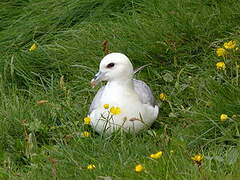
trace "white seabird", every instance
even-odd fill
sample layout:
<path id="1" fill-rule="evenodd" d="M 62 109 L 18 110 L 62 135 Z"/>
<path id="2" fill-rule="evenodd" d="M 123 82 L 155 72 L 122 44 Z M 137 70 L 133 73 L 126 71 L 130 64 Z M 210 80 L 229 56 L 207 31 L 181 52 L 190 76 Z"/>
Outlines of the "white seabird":
<path id="1" fill-rule="evenodd" d="M 113 132 L 119 129 L 126 131 L 124 132 L 136 133 L 143 129 L 148 128 L 156 119 L 158 115 L 159 107 L 155 104 L 155 100 L 150 89 L 147 84 L 139 80 L 133 79 L 134 72 L 132 64 L 128 58 L 128 57 L 123 54 L 119 53 L 112 53 L 107 55 L 102 59 L 99 67 L 99 71 L 92 80 L 91 83 L 94 87 L 96 85 L 101 81 L 107 81 L 107 84 L 99 89 L 92 102 L 88 114 L 91 119 L 91 125 L 95 131 L 102 134 L 103 133 L 111 134 Z M 110 111 L 117 108 L 118 112 L 114 114 Z M 105 107 L 109 104 L 109 108 Z"/>

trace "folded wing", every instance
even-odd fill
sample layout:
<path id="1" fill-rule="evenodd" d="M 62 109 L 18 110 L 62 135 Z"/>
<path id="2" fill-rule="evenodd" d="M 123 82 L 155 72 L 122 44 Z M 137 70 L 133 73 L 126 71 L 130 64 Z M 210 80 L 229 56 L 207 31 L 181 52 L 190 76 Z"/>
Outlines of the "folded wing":
<path id="1" fill-rule="evenodd" d="M 133 79 L 133 83 L 135 92 L 138 94 L 140 101 L 144 104 L 148 104 L 153 106 L 153 108 L 156 104 L 155 99 L 151 91 L 151 90 L 148 85 L 144 82 L 140 80 Z"/>

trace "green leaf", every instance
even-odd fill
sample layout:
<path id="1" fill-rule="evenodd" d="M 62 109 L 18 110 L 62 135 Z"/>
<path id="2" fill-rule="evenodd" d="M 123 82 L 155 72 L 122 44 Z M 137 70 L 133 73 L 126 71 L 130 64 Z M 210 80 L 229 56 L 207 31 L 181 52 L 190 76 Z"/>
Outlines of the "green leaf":
<path id="1" fill-rule="evenodd" d="M 40 130 L 44 127 L 43 126 L 40 120 L 36 119 L 34 121 L 29 124 L 29 130 L 35 132 Z"/>
<path id="2" fill-rule="evenodd" d="M 148 130 L 147 132 L 150 136 L 155 137 L 156 137 L 156 132 L 153 130 Z"/>
<path id="3" fill-rule="evenodd" d="M 174 79 L 171 73 L 167 72 L 167 73 L 163 75 L 163 77 L 164 81 L 168 82 L 172 82 Z"/>

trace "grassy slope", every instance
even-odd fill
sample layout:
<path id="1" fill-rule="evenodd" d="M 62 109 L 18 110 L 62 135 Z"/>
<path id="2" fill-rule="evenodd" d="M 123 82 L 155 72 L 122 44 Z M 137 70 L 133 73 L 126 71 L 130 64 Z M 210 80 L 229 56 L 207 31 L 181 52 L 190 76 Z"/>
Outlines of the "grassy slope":
<path id="1" fill-rule="evenodd" d="M 211 0 L 198 1 L 184 0 L 163 1 L 159 0 L 140 1 L 98 0 L 80 1 L 72 0 L 48 0 L 44 1 L 30 0 L 0 1 L 1 12 L 0 41 L 1 64 L 0 89 L 1 102 L 0 107 L 0 173 L 0 179 L 48 179 L 57 178 L 61 179 L 81 177 L 85 179 L 93 179 L 99 176 L 110 176 L 115 179 L 239 179 L 238 168 L 240 164 L 239 151 L 239 116 L 234 123 L 219 123 L 220 114 L 225 113 L 231 116 L 239 113 L 240 106 L 239 87 L 220 79 L 221 74 L 216 71 L 214 65 L 220 59 L 215 56 L 215 48 L 221 46 L 224 41 L 234 39 L 239 41 L 240 3 L 236 0 L 223 1 Z M 101 42 L 106 39 L 110 41 L 110 51 L 123 52 L 129 56 L 135 67 L 150 63 L 152 65 L 138 74 L 137 78 L 145 80 L 151 87 L 157 98 L 160 92 L 168 93 L 168 102 L 159 102 L 161 107 L 159 118 L 153 127 L 156 137 L 147 132 L 137 136 L 121 135 L 117 134 L 108 139 L 93 134 L 93 138 L 82 138 L 79 133 L 89 128 L 81 124 L 96 90 L 89 88 L 89 81 L 97 70 L 99 61 L 104 54 L 101 48 Z M 199 169 L 190 159 L 196 153 L 203 153 L 205 157 L 203 165 Z M 160 150 L 165 153 L 160 160 L 152 160 L 146 156 Z M 133 169 L 137 163 L 145 165 L 145 171 L 141 173 L 135 173 Z M 38 50 L 29 53 L 28 49 L 34 42 L 38 44 Z M 36 100 L 47 99 L 49 103 L 41 105 L 36 105 Z M 91 163 L 96 165 L 96 170 L 87 170 L 86 166 Z M 64 76 L 64 86 L 60 81 L 60 76 Z M 71 65 L 80 65 L 77 69 Z"/>

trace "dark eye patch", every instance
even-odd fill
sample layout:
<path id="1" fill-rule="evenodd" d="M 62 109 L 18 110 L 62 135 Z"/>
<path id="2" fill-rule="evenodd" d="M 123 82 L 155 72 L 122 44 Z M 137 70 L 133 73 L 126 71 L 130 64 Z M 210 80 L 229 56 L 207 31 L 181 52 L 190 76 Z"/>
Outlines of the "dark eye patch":
<path id="1" fill-rule="evenodd" d="M 113 63 L 109 63 L 107 66 L 107 68 L 111 68 L 114 67 L 115 64 Z"/>

